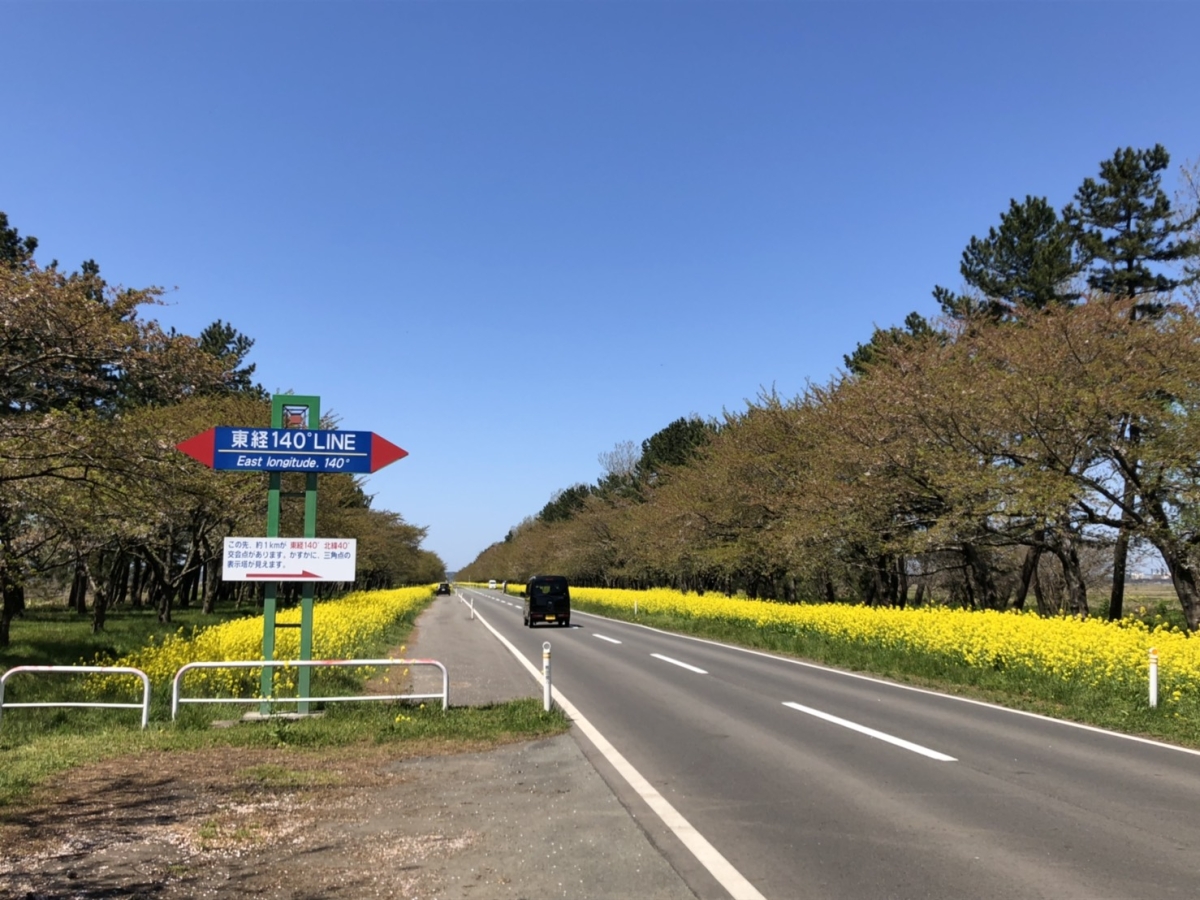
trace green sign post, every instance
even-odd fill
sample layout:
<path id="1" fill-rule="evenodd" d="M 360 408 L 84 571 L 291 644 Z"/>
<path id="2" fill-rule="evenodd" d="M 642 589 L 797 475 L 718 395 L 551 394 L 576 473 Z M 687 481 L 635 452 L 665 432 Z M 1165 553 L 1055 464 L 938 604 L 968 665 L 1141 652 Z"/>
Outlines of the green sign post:
<path id="1" fill-rule="evenodd" d="M 320 416 L 320 398 L 315 396 L 287 395 L 272 395 L 271 428 L 319 428 Z M 271 581 L 264 586 L 264 609 L 263 660 L 270 661 L 275 658 L 275 630 L 281 626 L 276 621 L 276 605 L 279 582 Z M 299 659 L 311 660 L 312 652 L 314 582 L 305 581 L 302 587 Z M 268 476 L 267 537 L 280 537 L 281 504 L 286 495 L 282 490 L 282 472 L 271 472 Z M 306 472 L 304 492 L 287 492 L 286 497 L 304 497 L 304 538 L 316 537 L 317 501 L 317 474 Z M 305 715 L 309 710 L 310 685 L 311 671 L 310 667 L 300 667 L 298 674 L 298 695 L 301 699 L 296 710 Z M 274 697 L 274 669 L 264 667 L 261 678 L 261 693 L 264 698 Z M 270 714 L 270 703 L 264 702 L 259 709 L 262 714 Z"/>

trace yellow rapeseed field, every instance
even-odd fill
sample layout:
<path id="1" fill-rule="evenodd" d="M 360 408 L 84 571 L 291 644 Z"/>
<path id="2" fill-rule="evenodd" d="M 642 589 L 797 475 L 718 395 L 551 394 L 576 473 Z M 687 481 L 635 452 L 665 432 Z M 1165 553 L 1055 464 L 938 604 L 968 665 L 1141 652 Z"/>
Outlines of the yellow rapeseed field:
<path id="1" fill-rule="evenodd" d="M 1115 624 L 1101 619 L 1045 618 L 1032 613 L 979 611 L 934 607 L 901 609 L 831 604 L 788 604 L 685 593 L 667 589 L 639 591 L 572 587 L 572 597 L 600 612 L 619 612 L 628 618 L 637 602 L 638 613 L 718 621 L 732 626 L 790 635 L 820 636 L 831 641 L 908 651 L 974 667 L 991 668 L 1145 696 L 1151 647 L 1158 651 L 1160 703 L 1172 704 L 1187 696 L 1194 701 L 1200 692 L 1200 642 L 1166 625 L 1152 627 L 1132 618 Z"/>
<path id="2" fill-rule="evenodd" d="M 315 604 L 313 614 L 313 659 L 353 659 L 397 619 L 415 609 L 433 594 L 433 585 L 424 587 L 355 592 L 336 599 Z M 142 669 L 155 684 L 169 683 L 182 665 L 197 661 L 262 660 L 263 616 L 233 620 L 185 634 L 182 629 L 158 643 L 151 644 L 112 662 L 116 666 L 129 666 Z M 204 687 L 219 695 L 244 696 L 246 691 L 256 689 L 260 669 L 195 671 L 187 676 L 189 687 Z M 299 628 L 289 628 L 276 631 L 275 659 L 296 659 L 299 654 Z M 296 608 L 278 612 L 276 622 L 299 624 L 301 611 Z M 96 678 L 96 690 L 104 689 L 109 675 Z M 280 688 L 295 679 L 279 676 Z"/>

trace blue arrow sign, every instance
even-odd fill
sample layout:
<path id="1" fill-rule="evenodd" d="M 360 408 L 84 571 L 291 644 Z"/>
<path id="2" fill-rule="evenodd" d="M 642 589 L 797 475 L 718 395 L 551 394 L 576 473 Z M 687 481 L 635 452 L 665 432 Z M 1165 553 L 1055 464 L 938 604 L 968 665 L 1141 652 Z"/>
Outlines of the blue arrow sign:
<path id="1" fill-rule="evenodd" d="M 374 433 L 366 431 L 333 431 L 267 428 L 246 428 L 218 426 L 177 445 L 178 449 L 216 470 L 323 473 L 371 473 L 407 455 L 406 451 Z"/>

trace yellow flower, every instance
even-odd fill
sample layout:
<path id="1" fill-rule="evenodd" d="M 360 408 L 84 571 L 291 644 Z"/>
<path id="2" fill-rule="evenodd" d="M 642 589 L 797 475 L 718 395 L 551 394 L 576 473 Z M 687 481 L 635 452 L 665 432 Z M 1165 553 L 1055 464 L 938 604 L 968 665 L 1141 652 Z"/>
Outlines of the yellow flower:
<path id="1" fill-rule="evenodd" d="M 942 608 L 893 609 L 831 604 L 786 604 L 731 598 L 710 594 L 702 596 L 664 589 L 641 591 L 574 587 L 571 594 L 602 612 L 609 610 L 629 617 L 636 602 L 640 613 L 708 620 L 784 635 L 819 635 L 833 641 L 919 653 L 978 668 L 1002 668 L 1010 672 L 1144 695 L 1151 645 L 1158 649 L 1160 689 L 1185 692 L 1200 682 L 1200 642 L 1161 623 L 1152 628 L 1135 618 L 1113 623 L 1100 619 L 1044 618 L 1032 613 L 983 611 Z"/>
<path id="2" fill-rule="evenodd" d="M 352 593 L 336 599 L 315 604 L 313 614 L 313 659 L 354 659 L 391 624 L 432 597 L 433 586 Z M 155 684 L 170 683 L 177 671 L 187 663 L 201 661 L 221 662 L 262 659 L 263 618 L 259 616 L 232 620 L 205 628 L 197 628 L 185 636 L 183 628 L 111 663 L 144 670 Z M 188 693 L 197 696 L 258 696 L 262 669 L 194 669 L 186 676 Z M 274 659 L 288 661 L 299 657 L 299 628 L 277 632 Z M 276 691 L 294 690 L 298 668 L 284 666 L 272 675 Z M 97 694 L 107 689 L 113 679 L 123 676 L 96 675 L 89 686 Z M 282 611 L 276 616 L 278 624 L 299 624 L 300 609 Z"/>

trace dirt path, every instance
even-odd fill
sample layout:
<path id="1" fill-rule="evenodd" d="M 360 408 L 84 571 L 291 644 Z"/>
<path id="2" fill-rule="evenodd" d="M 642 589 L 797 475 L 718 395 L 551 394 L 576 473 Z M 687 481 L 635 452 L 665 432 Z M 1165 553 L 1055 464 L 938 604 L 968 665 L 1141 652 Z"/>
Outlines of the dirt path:
<path id="1" fill-rule="evenodd" d="M 684 900 L 692 896 L 582 757 L 573 737 L 565 736 L 474 753 L 396 759 L 396 747 L 337 754 L 227 750 L 116 760 L 74 772 L 29 807 L 0 817 L 0 897 L 45 900 L 85 898 L 345 898 L 459 898 L 640 897 Z M 592 776 L 580 778 L 581 763 Z"/>

